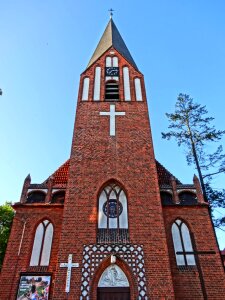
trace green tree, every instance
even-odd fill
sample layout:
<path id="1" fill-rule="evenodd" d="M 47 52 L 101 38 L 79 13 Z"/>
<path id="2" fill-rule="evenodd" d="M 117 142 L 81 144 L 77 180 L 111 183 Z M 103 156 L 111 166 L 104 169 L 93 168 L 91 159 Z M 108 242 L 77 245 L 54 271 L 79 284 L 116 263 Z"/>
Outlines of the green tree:
<path id="1" fill-rule="evenodd" d="M 162 138 L 169 140 L 173 137 L 177 142 L 179 146 L 184 146 L 188 165 L 194 165 L 197 170 L 205 200 L 210 202 L 212 207 L 225 207 L 225 191 L 219 191 L 212 188 L 211 183 L 213 176 L 221 173 L 225 173 L 225 153 L 224 155 L 222 145 L 217 146 L 217 147 L 213 153 L 209 153 L 209 148 L 213 147 L 211 143 L 220 141 L 225 133 L 225 130 L 216 130 L 214 125 L 212 125 L 213 117 L 209 117 L 206 107 L 194 102 L 190 96 L 186 94 L 179 94 L 175 105 L 175 109 L 174 113 L 165 113 L 169 121 L 169 131 L 165 133 L 162 133 Z M 225 218 L 219 218 L 214 220 L 216 226 L 218 226 L 225 223 Z"/>
<path id="2" fill-rule="evenodd" d="M 0 206 L 0 268 L 1 268 L 3 261 L 5 253 L 8 240 L 10 232 L 11 226 L 13 219 L 14 215 L 14 211 L 11 206 L 10 203 L 5 203 L 5 204 Z"/>

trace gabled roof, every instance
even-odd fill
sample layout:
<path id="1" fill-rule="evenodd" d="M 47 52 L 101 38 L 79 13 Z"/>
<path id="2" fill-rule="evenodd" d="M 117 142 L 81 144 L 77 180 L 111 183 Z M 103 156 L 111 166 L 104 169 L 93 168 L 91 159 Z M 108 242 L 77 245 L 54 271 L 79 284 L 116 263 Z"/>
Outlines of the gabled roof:
<path id="1" fill-rule="evenodd" d="M 156 160 L 156 164 L 158 177 L 159 186 L 166 185 L 171 185 L 171 177 L 174 177 L 176 181 L 177 184 L 183 184 L 172 174 L 162 165 Z"/>
<path id="2" fill-rule="evenodd" d="M 50 177 L 53 177 L 54 179 L 54 185 L 61 184 L 67 184 L 68 179 L 68 175 L 70 160 L 68 159 L 65 163 L 56 170 L 44 183 L 48 183 L 47 182 Z M 156 164 L 158 177 L 159 185 L 171 185 L 171 177 L 174 177 L 178 185 L 182 183 L 177 179 L 163 166 L 156 160 Z"/>
<path id="3" fill-rule="evenodd" d="M 93 64 L 101 55 L 111 47 L 113 47 L 130 63 L 137 69 L 138 69 L 128 49 L 119 32 L 115 24 L 111 18 L 98 44 L 96 49 L 89 62 L 87 68 Z"/>
<path id="4" fill-rule="evenodd" d="M 48 179 L 46 179 L 44 183 L 47 183 L 49 179 L 49 178 L 53 177 L 54 179 L 54 185 L 61 184 L 67 184 L 68 178 L 68 173 L 69 169 L 70 159 L 68 159 L 65 163 L 58 168 Z"/>

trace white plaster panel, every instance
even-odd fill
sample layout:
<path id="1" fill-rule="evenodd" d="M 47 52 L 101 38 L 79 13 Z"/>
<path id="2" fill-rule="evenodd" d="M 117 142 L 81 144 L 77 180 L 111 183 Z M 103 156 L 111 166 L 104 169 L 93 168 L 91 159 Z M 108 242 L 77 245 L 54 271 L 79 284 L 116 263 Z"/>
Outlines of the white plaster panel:
<path id="1" fill-rule="evenodd" d="M 119 79 L 119 77 L 117 76 L 106 76 L 105 78 L 105 82 L 110 81 L 108 80 L 113 80 L 118 81 Z"/>
<path id="2" fill-rule="evenodd" d="M 179 230 L 177 225 L 174 223 L 172 226 L 172 235 L 174 248 L 176 259 L 177 265 L 185 265 L 184 256 L 182 255 L 177 255 L 176 252 L 181 251 L 183 251 L 181 241 Z"/>
<path id="3" fill-rule="evenodd" d="M 136 101 L 141 101 L 143 100 L 142 95 L 141 82 L 139 78 L 135 78 L 134 83 L 135 83 L 135 87 Z"/>
<path id="4" fill-rule="evenodd" d="M 108 56 L 106 58 L 106 67 L 111 67 L 112 65 L 112 58 Z"/>
<path id="5" fill-rule="evenodd" d="M 28 193 L 30 193 L 32 191 L 41 191 L 47 193 L 48 189 L 41 189 L 37 188 L 39 189 L 28 189 Z"/>
<path id="6" fill-rule="evenodd" d="M 44 230 L 43 224 L 41 223 L 40 223 L 37 228 L 36 231 L 33 246 L 31 258 L 30 262 L 30 266 L 38 266 L 40 254 L 42 242 Z"/>
<path id="7" fill-rule="evenodd" d="M 127 229 L 128 227 L 128 218 L 127 203 L 127 199 L 125 194 L 124 191 L 121 191 L 121 193 L 119 199 L 123 207 L 123 211 L 121 215 L 119 217 L 119 222 L 120 228 L 124 228 Z"/>
<path id="8" fill-rule="evenodd" d="M 98 222 L 98 228 L 107 228 L 107 218 L 103 211 L 103 206 L 104 204 L 107 200 L 106 195 L 104 191 L 103 190 L 99 198 L 99 205 Z"/>
<path id="9" fill-rule="evenodd" d="M 114 56 L 116 57 L 113 57 L 113 67 L 118 67 L 118 57 Z"/>
<path id="10" fill-rule="evenodd" d="M 190 192 L 195 194 L 196 193 L 196 189 L 178 189 L 177 192 L 178 190 L 178 195 L 183 192 Z"/>
<path id="11" fill-rule="evenodd" d="M 89 92 L 89 86 L 90 80 L 87 76 L 85 79 L 84 77 L 83 85 L 82 100 L 82 101 L 86 101 L 88 100 Z"/>
<path id="12" fill-rule="evenodd" d="M 63 188 L 59 188 L 61 189 L 52 189 L 52 193 L 54 193 L 58 191 L 65 191 L 65 189 Z"/>
<path id="13" fill-rule="evenodd" d="M 124 89 L 124 93 L 125 101 L 130 101 L 131 99 L 130 88 L 130 84 L 129 71 L 128 67 L 124 67 L 123 69 L 123 73 Z"/>
<path id="14" fill-rule="evenodd" d="M 48 266 L 49 264 L 50 257 L 51 251 L 52 242 L 53 236 L 53 225 L 50 223 L 47 227 L 45 234 L 45 237 L 43 247 L 41 260 L 40 265 L 43 266 Z"/>
<path id="15" fill-rule="evenodd" d="M 94 101 L 96 101 L 100 100 L 100 91 L 101 75 L 101 69 L 100 67 L 96 67 L 95 70 L 95 74 L 94 89 Z"/>

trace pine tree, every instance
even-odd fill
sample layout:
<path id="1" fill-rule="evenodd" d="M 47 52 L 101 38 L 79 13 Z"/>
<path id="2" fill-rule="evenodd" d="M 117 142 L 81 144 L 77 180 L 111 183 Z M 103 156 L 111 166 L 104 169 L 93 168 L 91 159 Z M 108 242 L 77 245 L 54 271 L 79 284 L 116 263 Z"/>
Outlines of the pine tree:
<path id="1" fill-rule="evenodd" d="M 212 143 L 220 141 L 225 133 L 225 130 L 217 130 L 213 124 L 212 126 L 213 117 L 209 117 L 206 107 L 194 102 L 190 96 L 186 94 L 179 94 L 175 107 L 175 113 L 165 113 L 170 123 L 168 127 L 171 130 L 162 134 L 162 138 L 169 140 L 174 137 L 179 146 L 184 146 L 186 154 L 186 158 L 188 165 L 194 165 L 197 170 L 201 185 L 205 201 L 209 201 L 212 207 L 225 207 L 225 191 L 219 191 L 212 189 L 211 184 L 210 185 L 213 176 L 221 173 L 225 173 L 225 155 L 223 151 L 222 145 L 219 145 L 213 153 L 209 153 L 209 147 Z M 214 220 L 217 226 L 225 223 L 225 218 L 223 218 Z"/>

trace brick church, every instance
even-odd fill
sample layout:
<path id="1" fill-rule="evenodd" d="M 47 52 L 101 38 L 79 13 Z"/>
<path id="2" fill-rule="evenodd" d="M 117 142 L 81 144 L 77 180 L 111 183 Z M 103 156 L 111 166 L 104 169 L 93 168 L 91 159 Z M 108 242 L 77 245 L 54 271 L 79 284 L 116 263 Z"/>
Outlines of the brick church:
<path id="1" fill-rule="evenodd" d="M 42 183 L 38 184 L 31 183 L 31 176 L 25 179 L 20 201 L 12 205 L 16 212 L 1 273 L 0 300 L 25 300 L 32 299 L 47 300 L 51 299 L 90 300 L 122 300 L 209 299 L 220 300 L 225 299 L 225 282 L 224 269 L 210 217 L 208 205 L 203 198 L 198 178 L 194 175 L 193 184 L 183 184 L 155 159 L 149 117 L 144 78 L 129 51 L 114 22 L 111 18 L 92 57 L 80 78 L 75 124 L 70 158 Z"/>

